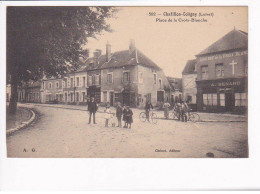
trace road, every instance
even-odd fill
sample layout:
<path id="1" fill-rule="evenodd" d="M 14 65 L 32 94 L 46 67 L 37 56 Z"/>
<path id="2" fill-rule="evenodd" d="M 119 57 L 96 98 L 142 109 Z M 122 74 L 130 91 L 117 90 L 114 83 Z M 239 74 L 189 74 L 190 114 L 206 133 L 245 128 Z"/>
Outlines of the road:
<path id="1" fill-rule="evenodd" d="M 247 122 L 211 122 L 195 123 L 189 122 L 185 123 L 174 120 L 164 120 L 160 119 L 157 124 L 145 123 L 141 122 L 138 117 L 140 110 L 134 108 L 134 122 L 131 129 L 113 127 L 105 128 L 104 114 L 99 112 L 96 116 L 97 124 L 88 124 L 88 112 L 81 110 L 74 110 L 59 108 L 38 106 L 34 105 L 25 105 L 26 107 L 35 109 L 39 115 L 39 119 L 31 126 L 26 129 L 21 130 L 7 137 L 7 143 L 8 157 L 31 157 L 40 158 L 38 157 L 71 158 L 123 158 L 127 157 L 134 158 L 185 158 L 189 157 L 196 158 L 205 157 L 208 152 L 213 153 L 215 157 L 224 158 L 229 157 L 247 157 L 248 153 L 247 138 Z M 163 111 L 159 114 L 163 115 Z"/>

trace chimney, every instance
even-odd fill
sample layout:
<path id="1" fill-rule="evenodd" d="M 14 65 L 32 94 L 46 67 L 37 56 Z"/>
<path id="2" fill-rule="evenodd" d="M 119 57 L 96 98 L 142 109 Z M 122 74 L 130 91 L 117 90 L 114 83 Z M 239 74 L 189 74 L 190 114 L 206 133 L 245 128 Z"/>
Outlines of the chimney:
<path id="1" fill-rule="evenodd" d="M 129 49 L 129 54 L 130 54 L 134 51 L 136 50 L 135 43 L 134 39 L 132 39 L 130 40 Z"/>
<path id="2" fill-rule="evenodd" d="M 99 61 L 98 58 L 101 56 L 102 52 L 100 49 L 96 49 L 93 53 L 93 57 L 94 55 L 93 59 L 95 66 L 98 65 Z"/>
<path id="3" fill-rule="evenodd" d="M 106 62 L 108 62 L 111 58 L 111 44 L 108 43 L 110 42 L 107 42 L 106 47 Z"/>

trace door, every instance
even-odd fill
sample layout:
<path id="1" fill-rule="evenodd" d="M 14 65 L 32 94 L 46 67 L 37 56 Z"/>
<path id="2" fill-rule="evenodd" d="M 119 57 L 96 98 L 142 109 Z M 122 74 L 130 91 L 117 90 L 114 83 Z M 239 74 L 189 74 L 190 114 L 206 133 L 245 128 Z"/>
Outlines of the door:
<path id="1" fill-rule="evenodd" d="M 233 97 L 232 93 L 225 93 L 225 105 L 226 111 L 232 111 L 233 103 Z"/>
<path id="2" fill-rule="evenodd" d="M 114 100 L 114 93 L 112 92 L 110 92 L 110 106 L 113 106 Z"/>
<path id="3" fill-rule="evenodd" d="M 123 104 L 129 106 L 130 106 L 130 93 L 126 92 L 123 92 L 122 94 L 123 100 Z"/>

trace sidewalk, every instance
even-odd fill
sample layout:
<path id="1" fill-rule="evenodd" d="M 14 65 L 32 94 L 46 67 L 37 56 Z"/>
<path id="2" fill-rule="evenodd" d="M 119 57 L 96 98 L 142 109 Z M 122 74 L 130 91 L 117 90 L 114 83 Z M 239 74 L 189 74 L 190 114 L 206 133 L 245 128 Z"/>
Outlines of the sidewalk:
<path id="1" fill-rule="evenodd" d="M 243 115 L 238 115 L 223 113 L 206 113 L 198 112 L 200 119 L 201 122 L 247 122 L 247 116 Z M 50 107 L 66 109 L 77 110 L 83 111 L 87 111 L 87 106 L 76 105 L 56 104 L 42 104 L 26 103 L 26 105 L 41 106 L 46 107 Z M 157 113 L 158 118 L 164 118 L 164 113 L 163 111 L 155 110 L 153 111 Z M 132 108 L 133 112 L 138 114 L 145 110 L 134 108 Z M 104 113 L 105 107 L 103 107 L 99 106 L 97 112 L 102 113 Z M 115 112 L 115 107 L 111 107 L 112 112 Z M 24 104 L 20 104 L 21 106 Z"/>

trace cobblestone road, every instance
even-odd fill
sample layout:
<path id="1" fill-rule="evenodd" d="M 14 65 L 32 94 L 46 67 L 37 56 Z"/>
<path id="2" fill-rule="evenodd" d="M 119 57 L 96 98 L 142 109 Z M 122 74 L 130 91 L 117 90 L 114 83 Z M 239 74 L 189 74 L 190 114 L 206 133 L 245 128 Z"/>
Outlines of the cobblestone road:
<path id="1" fill-rule="evenodd" d="M 202 157 L 206 157 L 206 153 L 210 152 L 214 153 L 215 157 L 247 157 L 248 153 L 247 140 L 247 122 L 211 122 L 195 123 L 189 122 L 185 123 L 173 120 L 159 120 L 157 125 L 140 122 L 138 117 L 140 110 L 134 109 L 134 121 L 132 129 L 127 129 L 114 127 L 104 128 L 104 114 L 99 112 L 97 115 L 97 124 L 88 125 L 88 112 L 81 110 L 74 110 L 59 108 L 47 107 L 32 105 L 23 105 L 27 107 L 34 108 L 39 114 L 39 120 L 28 128 L 17 132 L 12 135 L 7 137 L 7 143 L 8 157 L 99 157 L 131 157 L 135 158 L 144 157 L 155 157 L 162 158 L 167 157 L 171 158 L 190 157 L 197 158 Z M 166 152 L 156 152 L 156 150 L 166 150 Z M 161 117 L 163 112 L 159 113 Z M 210 115 L 211 118 L 215 116 Z"/>

